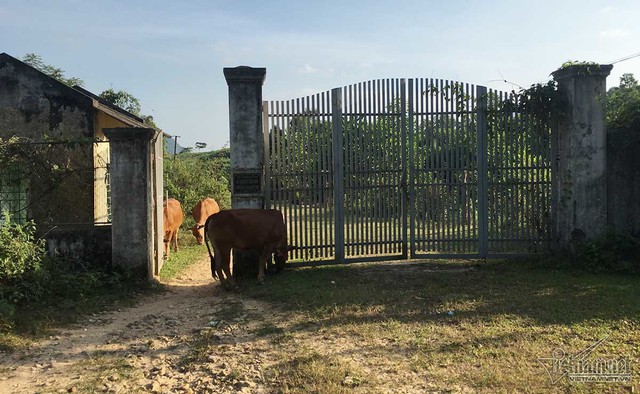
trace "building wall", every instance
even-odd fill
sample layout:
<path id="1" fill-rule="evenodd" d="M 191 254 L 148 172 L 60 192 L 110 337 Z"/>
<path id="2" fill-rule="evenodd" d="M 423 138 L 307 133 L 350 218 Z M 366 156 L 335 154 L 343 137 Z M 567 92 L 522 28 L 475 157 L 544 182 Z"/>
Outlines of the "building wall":
<path id="1" fill-rule="evenodd" d="M 96 226 L 90 225 L 82 225 L 66 226 L 63 228 L 55 228 L 46 233 L 46 248 L 50 256 L 55 257 L 60 257 L 72 260 L 87 261 L 96 266 L 107 266 L 111 265 L 111 225 Z"/>
<path id="2" fill-rule="evenodd" d="M 626 129 L 615 129 L 607 131 L 607 200 L 608 226 L 616 230 L 640 236 L 640 165 L 637 156 L 640 151 L 640 130 Z"/>
<path id="3" fill-rule="evenodd" d="M 37 141 L 43 141 L 46 135 L 52 139 L 76 139 L 80 137 L 93 137 L 94 114 L 92 100 L 67 86 L 24 64 L 6 56 L 0 56 L 0 137 L 6 138 L 14 135 L 32 138 Z"/>
<path id="4" fill-rule="evenodd" d="M 25 138 L 35 142 L 68 140 L 72 141 L 85 140 L 90 143 L 73 146 L 63 146 L 51 147 L 46 158 L 51 163 L 63 168 L 78 168 L 82 170 L 56 184 L 44 170 L 38 173 L 31 171 L 27 185 L 27 197 L 29 206 L 26 219 L 33 219 L 38 223 L 91 223 L 94 219 L 93 196 L 94 181 L 93 166 L 93 148 L 90 141 L 94 136 L 95 111 L 93 107 L 93 100 L 58 81 L 5 54 L 0 54 L 0 138 L 6 139 L 15 136 Z"/>

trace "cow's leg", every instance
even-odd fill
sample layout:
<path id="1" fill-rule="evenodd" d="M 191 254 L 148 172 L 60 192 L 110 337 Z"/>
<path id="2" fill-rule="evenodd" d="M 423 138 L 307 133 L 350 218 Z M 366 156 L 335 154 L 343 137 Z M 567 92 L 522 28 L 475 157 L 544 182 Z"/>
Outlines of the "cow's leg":
<path id="1" fill-rule="evenodd" d="M 175 229 L 174 231 L 174 238 L 175 252 L 178 252 L 178 229 Z"/>
<path id="2" fill-rule="evenodd" d="M 214 244 L 213 246 L 214 252 L 215 267 L 215 271 L 223 286 L 226 284 L 226 279 L 222 273 L 222 259 L 223 259 L 221 250 L 218 246 Z"/>
<path id="3" fill-rule="evenodd" d="M 215 256 L 216 270 L 218 276 L 222 283 L 225 288 L 231 288 L 235 287 L 235 285 L 229 268 L 230 264 L 230 258 L 231 248 L 220 248 L 216 245 L 214 245 Z"/>
<path id="4" fill-rule="evenodd" d="M 236 288 L 235 281 L 231 272 L 230 266 L 231 248 L 229 248 L 224 251 L 223 256 L 222 262 L 223 262 L 222 266 L 222 270 L 223 270 L 227 278 L 230 290 L 231 289 Z"/>
<path id="5" fill-rule="evenodd" d="M 259 265 L 258 282 L 263 282 L 264 280 L 264 273 L 267 261 L 271 254 L 272 248 L 265 246 L 259 258 Z"/>
<path id="6" fill-rule="evenodd" d="M 175 235 L 174 230 L 170 230 L 168 240 L 167 256 L 170 250 L 171 252 L 172 248 L 175 252 L 174 243 L 174 239 Z"/>

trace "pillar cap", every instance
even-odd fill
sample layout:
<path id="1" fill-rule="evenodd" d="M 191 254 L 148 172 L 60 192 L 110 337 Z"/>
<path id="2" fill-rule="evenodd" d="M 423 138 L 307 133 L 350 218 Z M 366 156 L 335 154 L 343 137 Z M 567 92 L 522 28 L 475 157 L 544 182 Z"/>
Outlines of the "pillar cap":
<path id="1" fill-rule="evenodd" d="M 102 131 L 107 137 L 110 141 L 117 140 L 126 140 L 137 139 L 150 140 L 156 135 L 156 130 L 152 128 L 106 128 Z"/>
<path id="2" fill-rule="evenodd" d="M 572 65 L 567 67 L 561 68 L 551 73 L 554 79 L 557 80 L 569 78 L 582 77 L 598 77 L 600 76 L 605 77 L 609 75 L 613 65 L 609 64 L 590 64 L 586 65 L 580 64 Z"/>
<path id="3" fill-rule="evenodd" d="M 256 83 L 262 84 L 264 82 L 266 75 L 266 68 L 255 68 L 247 66 L 240 66 L 233 68 L 224 68 L 223 71 L 226 80 L 228 84 L 233 83 L 243 82 Z"/>

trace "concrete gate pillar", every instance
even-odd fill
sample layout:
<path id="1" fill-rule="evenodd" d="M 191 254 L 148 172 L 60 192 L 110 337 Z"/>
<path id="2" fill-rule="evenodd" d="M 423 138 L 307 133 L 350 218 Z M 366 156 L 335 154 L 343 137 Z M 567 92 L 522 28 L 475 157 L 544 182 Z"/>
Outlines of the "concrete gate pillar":
<path id="1" fill-rule="evenodd" d="M 228 85 L 229 97 L 230 140 L 231 193 L 232 208 L 264 208 L 264 166 L 265 162 L 264 139 L 262 124 L 262 87 L 266 74 L 266 69 L 242 66 L 234 68 L 224 68 L 224 74 Z M 240 277 L 257 274 L 258 253 L 238 251 L 233 250 L 233 267 L 234 275 Z"/>
<path id="2" fill-rule="evenodd" d="M 591 240 L 605 233 L 607 222 L 606 179 L 606 132 L 604 112 L 606 93 L 606 78 L 612 69 L 612 65 L 575 65 L 555 71 L 552 75 L 558 83 L 559 90 L 567 96 L 570 106 L 569 111 L 565 119 L 561 121 L 557 130 L 557 152 L 554 177 L 556 200 L 554 212 L 554 223 L 555 237 L 561 249 L 575 251 L 575 246 L 586 240 Z"/>
<path id="3" fill-rule="evenodd" d="M 152 277 L 154 269 L 153 236 L 153 209 L 152 192 L 151 141 L 157 132 L 153 129 L 141 128 L 113 128 L 103 130 L 110 143 L 110 171 L 112 226 L 112 258 L 113 264 L 125 267 L 145 269 L 148 276 Z"/>

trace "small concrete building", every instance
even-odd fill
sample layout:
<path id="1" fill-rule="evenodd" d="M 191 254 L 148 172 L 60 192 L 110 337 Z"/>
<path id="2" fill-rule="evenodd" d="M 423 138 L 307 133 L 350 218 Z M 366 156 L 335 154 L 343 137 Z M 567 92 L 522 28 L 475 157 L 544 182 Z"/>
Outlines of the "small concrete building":
<path id="1" fill-rule="evenodd" d="M 20 173 L 19 179 L 6 168 L 0 170 L 0 209 L 10 211 L 15 221 L 35 220 L 40 234 L 47 233 L 50 251 L 67 252 L 73 255 L 92 253 L 97 249 L 110 251 L 109 155 L 109 144 L 102 130 L 106 128 L 148 128 L 141 118 L 107 102 L 96 95 L 78 86 L 71 87 L 51 77 L 5 53 L 0 53 L 0 138 L 5 141 L 12 139 L 37 152 L 50 166 L 51 174 L 26 167 Z M 63 176 L 55 177 L 54 171 L 67 171 Z M 10 177 L 15 182 L 7 182 Z"/>

